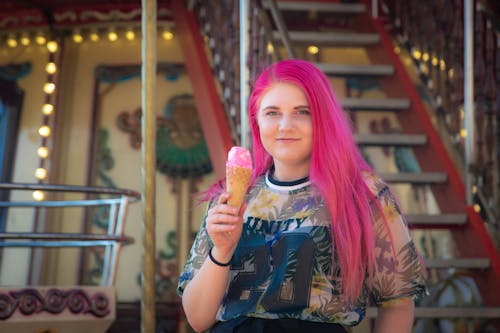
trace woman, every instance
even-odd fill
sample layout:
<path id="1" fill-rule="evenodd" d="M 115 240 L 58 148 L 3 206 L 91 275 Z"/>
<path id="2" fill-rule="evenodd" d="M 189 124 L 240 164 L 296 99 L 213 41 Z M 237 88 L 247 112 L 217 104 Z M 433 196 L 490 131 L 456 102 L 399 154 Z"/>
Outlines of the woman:
<path id="1" fill-rule="evenodd" d="M 246 198 L 246 204 L 239 211 L 226 203 L 230 195 L 216 185 L 209 190 L 210 205 L 179 281 L 178 289 L 188 321 L 196 331 L 227 332 L 346 332 L 344 327 L 358 324 L 363 319 L 369 296 L 379 308 L 374 332 L 410 333 L 413 321 L 414 298 L 424 295 L 426 289 L 419 260 L 404 219 L 387 185 L 375 175 L 362 158 L 353 139 L 350 127 L 325 75 L 312 64 L 302 60 L 285 60 L 272 65 L 263 72 L 256 81 L 249 102 L 249 118 L 251 123 L 254 170 L 253 182 Z"/>

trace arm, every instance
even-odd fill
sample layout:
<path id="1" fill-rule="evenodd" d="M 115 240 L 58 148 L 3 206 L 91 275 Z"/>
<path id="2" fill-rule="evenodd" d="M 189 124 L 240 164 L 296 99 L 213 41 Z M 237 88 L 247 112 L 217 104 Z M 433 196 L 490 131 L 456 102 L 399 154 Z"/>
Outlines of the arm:
<path id="1" fill-rule="evenodd" d="M 378 183 L 371 185 L 379 206 L 379 218 L 375 220 L 374 226 L 375 236 L 375 244 L 390 244 L 391 246 L 376 248 L 376 266 L 382 268 L 389 263 L 388 258 L 393 258 L 390 269 L 376 269 L 374 276 L 374 299 L 379 305 L 377 318 L 375 322 L 375 333 L 411 333 L 414 317 L 414 299 L 425 295 L 426 291 L 422 265 L 412 239 L 405 219 L 390 189 L 378 179 Z M 391 281 L 391 288 L 384 288 L 386 281 Z M 391 302 L 382 300 L 394 298 Z"/>
<path id="2" fill-rule="evenodd" d="M 412 329 L 414 316 L 414 303 L 413 298 L 403 298 L 391 302 L 387 302 L 378 308 L 378 314 L 375 323 L 374 333 L 410 333 Z"/>
<path id="3" fill-rule="evenodd" d="M 207 258 L 196 276 L 187 284 L 182 297 L 182 303 L 188 321 L 195 331 L 201 332 L 212 326 L 216 321 L 216 315 L 223 298 L 229 279 L 229 266 L 224 267 L 218 266 L 212 262 L 209 258 Z M 217 260 L 226 262 L 231 259 L 224 259 L 214 247 L 212 254 Z"/>
<path id="4" fill-rule="evenodd" d="M 197 332 L 201 332 L 211 327 L 216 321 L 216 315 L 225 293 L 229 280 L 230 266 L 220 266 L 216 264 L 208 257 L 207 257 L 197 274 L 193 278 L 185 287 L 182 297 L 182 303 L 188 322 Z M 208 211 L 206 219 L 206 230 L 210 237 L 214 245 L 212 249 L 212 254 L 215 259 L 221 263 L 225 263 L 230 261 L 238 243 L 242 230 L 242 213 L 245 207 L 242 207 L 239 215 L 237 209 L 231 206 L 226 204 L 230 194 L 224 193 L 219 199 L 217 204 Z"/>

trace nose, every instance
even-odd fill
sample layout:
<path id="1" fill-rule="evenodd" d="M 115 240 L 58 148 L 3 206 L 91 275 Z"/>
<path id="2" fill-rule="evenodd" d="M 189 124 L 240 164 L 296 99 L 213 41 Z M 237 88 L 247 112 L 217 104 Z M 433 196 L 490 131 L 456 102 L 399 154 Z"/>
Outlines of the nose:
<path id="1" fill-rule="evenodd" d="M 280 130 L 284 130 L 293 128 L 293 120 L 291 116 L 292 115 L 284 114 L 281 118 L 279 124 L 279 128 Z"/>

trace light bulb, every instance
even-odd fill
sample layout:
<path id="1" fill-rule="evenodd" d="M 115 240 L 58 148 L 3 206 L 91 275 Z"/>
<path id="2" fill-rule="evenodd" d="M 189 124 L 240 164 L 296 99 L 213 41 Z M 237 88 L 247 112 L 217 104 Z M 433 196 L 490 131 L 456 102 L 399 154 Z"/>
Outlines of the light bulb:
<path id="1" fill-rule="evenodd" d="M 473 208 L 476 213 L 480 213 L 481 211 L 481 206 L 479 204 L 475 204 L 474 203 Z"/>
<path id="2" fill-rule="evenodd" d="M 45 66 L 46 71 L 48 74 L 52 74 L 56 73 L 57 69 L 56 64 L 53 62 L 49 62 L 48 64 L 47 62 L 46 68 Z"/>
<path id="3" fill-rule="evenodd" d="M 37 168 L 35 171 L 35 177 L 39 179 L 45 179 L 47 176 L 47 170 L 44 168 Z"/>
<path id="4" fill-rule="evenodd" d="M 133 29 L 128 29 L 125 34 L 126 39 L 130 41 L 134 40 L 135 38 L 135 31 L 134 33 Z"/>
<path id="5" fill-rule="evenodd" d="M 118 39 L 118 35 L 114 30 L 110 30 L 108 33 L 108 40 L 112 42 L 116 41 Z"/>
<path id="6" fill-rule="evenodd" d="M 51 130 L 49 126 L 45 125 L 42 125 L 38 130 L 39 135 L 46 138 L 47 137 L 49 137 L 51 133 Z"/>
<path id="7" fill-rule="evenodd" d="M 307 50 L 309 54 L 313 54 L 313 55 L 318 53 L 319 52 L 319 48 L 316 46 L 312 45 L 308 47 Z"/>
<path id="8" fill-rule="evenodd" d="M 454 69 L 452 68 L 451 67 L 448 71 L 448 75 L 450 79 L 453 79 L 454 75 Z"/>
<path id="9" fill-rule="evenodd" d="M 79 43 L 78 44 L 83 42 L 83 37 L 79 30 L 75 30 L 73 34 L 72 38 L 75 43 Z"/>
<path id="10" fill-rule="evenodd" d="M 23 46 L 27 46 L 30 45 L 31 41 L 27 33 L 24 33 L 21 37 L 20 41 Z"/>
<path id="11" fill-rule="evenodd" d="M 91 32 L 89 37 L 91 41 L 96 42 L 99 40 L 99 36 L 97 32 L 95 31 L 93 31 Z"/>
<path id="12" fill-rule="evenodd" d="M 440 69 L 444 71 L 446 68 L 446 62 L 444 60 L 440 60 L 439 65 L 440 65 Z"/>
<path id="13" fill-rule="evenodd" d="M 47 103 L 42 106 L 42 112 L 44 115 L 48 115 L 52 114 L 54 110 L 54 106 L 51 104 Z"/>
<path id="14" fill-rule="evenodd" d="M 39 45 L 44 45 L 46 42 L 46 37 L 41 33 L 39 33 L 35 38 L 35 42 Z"/>
<path id="15" fill-rule="evenodd" d="M 13 48 L 17 47 L 18 43 L 14 35 L 10 34 L 8 38 L 7 39 L 7 45 L 12 48 Z"/>
<path id="16" fill-rule="evenodd" d="M 44 84 L 43 90 L 46 94 L 50 94 L 54 93 L 56 87 L 54 83 L 49 82 Z"/>
<path id="17" fill-rule="evenodd" d="M 48 157 L 49 153 L 48 147 L 42 146 L 37 149 L 37 154 L 39 157 L 44 159 Z"/>
<path id="18" fill-rule="evenodd" d="M 167 40 L 171 40 L 175 37 L 174 36 L 173 32 L 168 29 L 165 29 L 162 33 L 162 35 L 163 39 L 169 41 Z"/>
<path id="19" fill-rule="evenodd" d="M 268 54 L 272 54 L 274 51 L 274 47 L 272 43 L 270 42 L 268 42 L 267 45 L 266 50 Z"/>
<path id="20" fill-rule="evenodd" d="M 47 49 L 48 49 L 50 53 L 54 53 L 58 50 L 58 46 L 57 42 L 53 41 L 49 41 L 47 44 Z"/>
<path id="21" fill-rule="evenodd" d="M 43 191 L 37 190 L 35 191 L 34 191 L 32 195 L 34 199 L 34 200 L 39 201 L 43 201 L 45 198 L 45 193 Z"/>

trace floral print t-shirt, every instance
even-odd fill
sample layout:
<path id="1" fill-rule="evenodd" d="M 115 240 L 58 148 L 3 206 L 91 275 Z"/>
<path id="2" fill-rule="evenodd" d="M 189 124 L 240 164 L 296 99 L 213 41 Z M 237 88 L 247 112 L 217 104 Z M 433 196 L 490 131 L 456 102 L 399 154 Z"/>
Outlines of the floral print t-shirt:
<path id="1" fill-rule="evenodd" d="M 426 291 L 422 267 L 405 221 L 387 185 L 373 173 L 364 173 L 365 179 L 386 217 L 386 221 L 374 210 L 375 253 L 377 267 L 371 287 L 366 276 L 362 294 L 355 305 L 348 309 L 341 296 L 338 265 L 333 263 L 330 215 L 320 194 L 308 180 L 292 183 L 278 183 L 264 176 L 257 180 L 246 198 L 247 206 L 244 216 L 243 232 L 231 262 L 230 282 L 217 314 L 217 320 L 224 321 L 243 316 L 274 319 L 281 318 L 293 318 L 310 321 L 356 325 L 363 319 L 370 298 L 378 305 L 401 298 L 422 296 Z M 191 249 L 189 258 L 180 277 L 177 291 L 181 296 L 185 287 L 196 274 L 206 259 L 212 243 L 203 223 Z M 391 246 L 391 235 L 394 242 Z"/>

